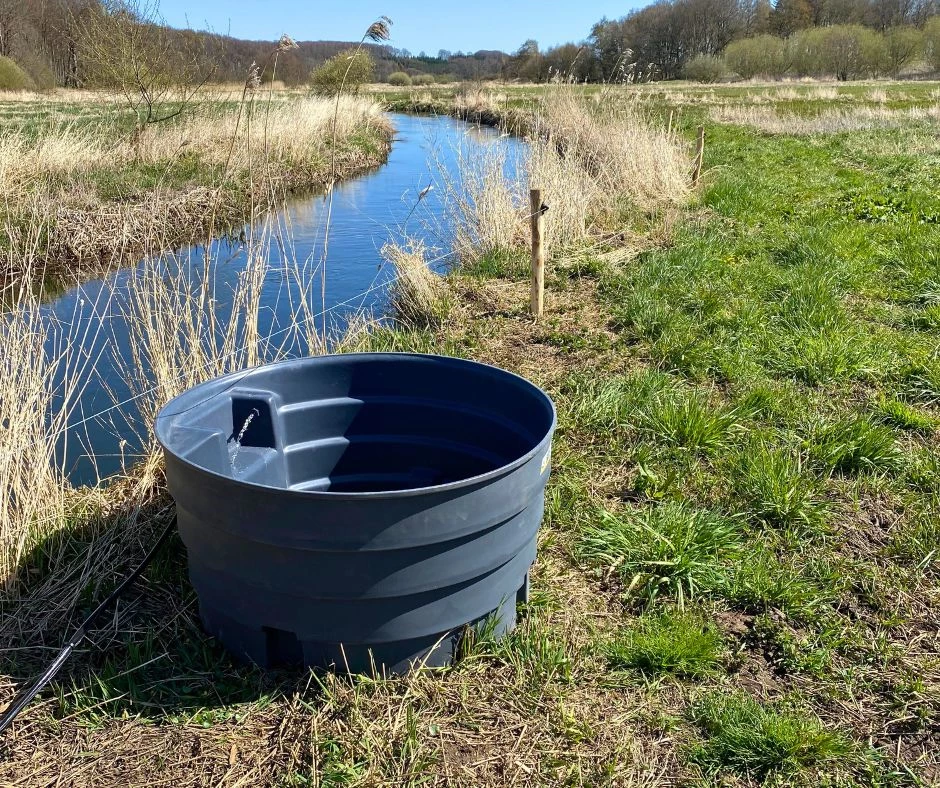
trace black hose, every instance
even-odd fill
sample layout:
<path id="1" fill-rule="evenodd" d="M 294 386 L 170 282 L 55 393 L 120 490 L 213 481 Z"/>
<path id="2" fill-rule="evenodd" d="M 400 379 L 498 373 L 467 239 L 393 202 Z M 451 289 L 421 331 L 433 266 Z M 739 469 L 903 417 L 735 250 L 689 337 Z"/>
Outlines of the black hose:
<path id="1" fill-rule="evenodd" d="M 0 735 L 8 728 L 19 714 L 54 677 L 59 672 L 74 650 L 85 638 L 97 619 L 144 571 L 170 536 L 176 524 L 175 516 L 165 528 L 156 542 L 141 562 L 95 609 L 75 631 L 54 660 L 38 679 L 18 694 L 0 718 Z"/>

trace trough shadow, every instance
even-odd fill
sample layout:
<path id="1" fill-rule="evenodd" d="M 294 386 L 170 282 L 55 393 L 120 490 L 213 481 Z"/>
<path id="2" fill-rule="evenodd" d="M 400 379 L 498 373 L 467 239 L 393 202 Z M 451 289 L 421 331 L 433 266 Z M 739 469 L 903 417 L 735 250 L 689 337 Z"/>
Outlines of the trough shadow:
<path id="1" fill-rule="evenodd" d="M 270 672 L 233 661 L 215 640 L 201 630 L 196 597 L 188 579 L 185 548 L 175 531 L 144 573 L 99 620 L 95 628 L 38 698 L 54 702 L 43 707 L 56 717 L 94 724 L 127 715 L 156 721 L 181 721 L 208 723 L 237 714 L 238 706 L 264 701 L 308 684 L 308 674 L 299 667 Z M 139 564 L 172 515 L 172 506 L 165 498 L 141 513 L 133 531 L 121 535 L 120 558 L 91 568 L 85 581 L 81 572 L 92 549 L 99 555 L 102 536 L 114 528 L 126 528 L 132 512 L 128 509 L 99 520 L 77 521 L 35 547 L 20 562 L 14 589 L 0 594 L 0 666 L 4 687 L 0 700 L 5 704 L 44 671 L 73 632 L 101 600 Z M 66 593 L 48 594 L 46 584 L 52 570 L 70 578 Z M 67 609 L 66 596 L 77 592 L 78 601 L 70 614 L 56 615 L 54 611 Z M 20 721 L 28 720 L 36 712 L 38 699 L 21 714 Z M 50 566 L 50 555 L 61 555 L 61 544 L 67 557 Z"/>

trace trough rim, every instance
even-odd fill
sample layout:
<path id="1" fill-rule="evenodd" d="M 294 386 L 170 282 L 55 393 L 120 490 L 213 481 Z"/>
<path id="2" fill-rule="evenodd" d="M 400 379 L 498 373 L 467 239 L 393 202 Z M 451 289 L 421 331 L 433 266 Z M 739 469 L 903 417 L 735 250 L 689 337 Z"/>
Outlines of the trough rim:
<path id="1" fill-rule="evenodd" d="M 159 409 L 154 420 L 154 436 L 168 457 L 196 472 L 243 488 L 307 499 L 334 500 L 379 500 L 410 497 L 447 492 L 484 483 L 520 468 L 545 449 L 545 444 L 550 442 L 557 424 L 557 411 L 554 403 L 547 393 L 523 376 L 494 365 L 468 359 L 438 354 L 393 351 L 389 352 L 359 352 L 323 354 L 283 360 L 258 365 L 204 381 L 172 398 Z M 548 406 L 551 417 L 549 426 L 541 440 L 530 450 L 511 462 L 482 474 L 439 485 L 385 491 L 335 492 L 318 490 L 297 490 L 261 484 L 243 480 L 208 469 L 183 458 L 168 446 L 161 435 L 161 419 L 170 419 L 201 406 L 261 371 L 280 366 L 314 363 L 318 360 L 328 358 L 388 359 L 393 357 L 426 359 L 439 363 L 481 368 L 492 374 L 508 376 L 517 380 L 536 393 Z M 220 386 L 219 390 L 199 401 L 173 413 L 165 413 L 169 407 L 205 387 Z M 549 452 L 546 465 L 541 475 L 551 466 L 551 457 Z"/>

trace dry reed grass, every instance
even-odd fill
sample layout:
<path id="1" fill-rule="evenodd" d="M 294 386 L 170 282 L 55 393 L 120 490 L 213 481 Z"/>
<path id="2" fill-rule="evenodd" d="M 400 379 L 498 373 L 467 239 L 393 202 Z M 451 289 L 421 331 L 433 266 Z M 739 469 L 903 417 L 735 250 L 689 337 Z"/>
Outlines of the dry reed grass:
<path id="1" fill-rule="evenodd" d="M 381 255 L 395 267 L 396 277 L 390 293 L 390 303 L 394 316 L 401 322 L 409 326 L 422 327 L 439 327 L 446 318 L 450 305 L 449 291 L 443 279 L 430 270 L 426 261 L 426 250 L 422 242 L 412 241 L 406 244 L 388 244 L 383 247 Z"/>
<path id="2" fill-rule="evenodd" d="M 71 361 L 70 350 L 74 346 L 67 327 L 56 327 L 53 352 L 47 354 L 48 318 L 40 314 L 32 294 L 21 291 L 11 309 L 0 318 L 0 483 L 4 499 L 0 512 L 0 575 L 8 582 L 24 554 L 34 542 L 61 525 L 67 511 L 64 474 L 55 467 L 56 446 L 75 399 L 75 387 L 60 381 Z"/>
<path id="3" fill-rule="evenodd" d="M 814 115 L 783 114 L 770 107 L 749 107 L 733 106 L 716 108 L 711 113 L 711 118 L 717 122 L 738 125 L 748 125 L 770 134 L 792 134 L 796 135 L 829 134 L 872 129 L 899 127 L 909 123 L 926 121 L 934 123 L 940 120 L 940 104 L 928 107 L 916 107 L 904 109 L 893 109 L 882 106 L 861 106 L 848 109 L 829 109 Z"/>
<path id="4" fill-rule="evenodd" d="M 101 124 L 79 126 L 72 122 L 58 122 L 42 127 L 38 136 L 26 130 L 8 129 L 0 138 L 0 186 L 6 194 L 22 193 L 49 176 L 77 175 L 101 167 L 112 169 L 138 164 L 153 165 L 170 163 L 184 155 L 195 156 L 208 165 L 222 165 L 228 163 L 233 170 L 249 170 L 253 162 L 272 161 L 277 164 L 300 164 L 325 153 L 332 132 L 333 102 L 327 99 L 306 98 L 298 100 L 257 103 L 250 114 L 239 108 L 209 104 L 180 122 L 153 125 L 137 142 L 130 136 L 115 138 L 113 133 Z M 365 98 L 345 97 L 339 103 L 337 118 L 337 137 L 343 141 L 354 133 L 376 129 L 389 130 L 378 103 Z"/>
<path id="5" fill-rule="evenodd" d="M 529 187 L 539 187 L 550 210 L 547 230 L 552 247 L 563 249 L 622 225 L 624 211 L 657 212 L 682 203 L 689 194 L 689 151 L 675 138 L 649 120 L 634 102 L 596 102 L 560 85 L 539 104 L 532 127 L 528 154 L 520 161 L 510 161 L 505 148 L 472 141 L 458 152 L 459 179 L 443 184 L 447 207 L 454 230 L 456 254 L 463 260 L 524 247 L 528 239 Z"/>

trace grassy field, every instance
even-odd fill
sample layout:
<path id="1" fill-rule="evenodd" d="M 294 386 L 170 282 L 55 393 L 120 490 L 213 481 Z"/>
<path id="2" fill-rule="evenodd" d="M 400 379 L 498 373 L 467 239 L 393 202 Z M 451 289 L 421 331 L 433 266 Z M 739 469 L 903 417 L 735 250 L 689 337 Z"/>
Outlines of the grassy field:
<path id="1" fill-rule="evenodd" d="M 516 631 L 499 643 L 482 636 L 453 668 L 398 678 L 271 674 L 235 666 L 200 630 L 179 543 L 148 572 L 134 606 L 125 607 L 18 723 L 0 781 L 24 785 L 477 785 L 920 786 L 940 782 L 940 197 L 936 83 L 862 85 L 646 86 L 601 97 L 631 107 L 630 135 L 577 122 L 566 130 L 567 161 L 596 161 L 598 138 L 619 139 L 652 162 L 668 153 L 687 167 L 696 125 L 706 126 L 705 175 L 698 191 L 688 195 L 665 173 L 634 178 L 612 202 L 589 190 L 590 178 L 575 179 L 591 210 L 584 220 L 563 210 L 564 188 L 554 192 L 548 218 L 556 227 L 543 321 L 528 318 L 525 242 L 481 223 L 467 237 L 490 241 L 447 280 L 443 308 L 426 327 L 372 330 L 348 346 L 445 352 L 500 364 L 544 385 L 558 404 L 559 425 L 530 602 Z M 78 515 L 56 553 L 57 577 L 49 578 L 49 552 L 39 547 L 24 559 L 16 594 L 5 598 L 0 632 L 6 676 L 20 680 L 37 672 L 61 640 L 78 579 L 79 602 L 89 607 L 147 546 L 169 506 L 157 491 L 144 501 L 127 481 L 113 488 L 93 528 Z M 547 102 L 546 90 L 505 89 L 479 98 L 495 113 Z M 132 551 L 106 525 L 137 517 Z M 629 166 L 611 143 L 602 170 Z M 446 111 L 453 97 L 442 93 L 433 100 Z"/>
<path id="2" fill-rule="evenodd" d="M 210 230 L 225 231 L 256 215 L 291 191 L 323 189 L 334 175 L 340 180 L 381 164 L 387 155 L 391 130 L 374 100 L 345 98 L 337 110 L 335 162 L 332 149 L 334 101 L 286 91 L 251 91 L 212 89 L 183 105 L 169 104 L 160 108 L 162 115 L 182 110 L 181 116 L 137 130 L 135 116 L 120 96 L 100 92 L 62 91 L 51 94 L 0 94 L 0 184 L 6 197 L 0 208 L 0 273 L 15 277 L 34 267 L 34 257 L 42 256 L 42 273 L 69 276 L 83 270 L 97 271 L 155 251 L 201 240 Z"/>

